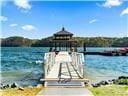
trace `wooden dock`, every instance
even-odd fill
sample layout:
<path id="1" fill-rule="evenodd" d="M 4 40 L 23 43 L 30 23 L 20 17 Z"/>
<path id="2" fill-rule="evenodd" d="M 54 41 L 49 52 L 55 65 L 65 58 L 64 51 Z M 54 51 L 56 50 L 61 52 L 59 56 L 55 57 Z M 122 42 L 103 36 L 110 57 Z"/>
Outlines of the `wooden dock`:
<path id="1" fill-rule="evenodd" d="M 51 45 L 48 53 L 45 53 L 44 60 L 44 78 L 43 78 L 40 80 L 44 82 L 44 87 L 46 87 L 42 89 L 37 96 L 93 96 L 93 95 L 89 90 L 84 87 L 84 83 L 87 82 L 85 83 L 89 82 L 88 80 L 84 78 L 84 57 L 83 53 L 78 53 L 77 50 L 77 46 L 78 44 L 76 40 L 73 40 L 73 35 L 70 31 L 69 33 L 63 26 L 62 30 L 59 31 L 54 34 L 53 35 L 53 39 L 50 41 Z"/>
<path id="2" fill-rule="evenodd" d="M 84 86 L 84 82 L 88 82 L 88 80 L 84 78 L 84 55 L 82 53 L 72 52 L 70 55 L 69 53 L 65 51 L 63 51 L 59 52 L 56 56 L 55 52 L 53 52 L 45 53 L 45 58 L 44 56 L 45 64 L 44 68 L 45 72 L 45 78 L 40 80 L 45 82 L 45 87 L 58 86 L 71 86 L 69 87 L 75 86 L 80 87 Z"/>

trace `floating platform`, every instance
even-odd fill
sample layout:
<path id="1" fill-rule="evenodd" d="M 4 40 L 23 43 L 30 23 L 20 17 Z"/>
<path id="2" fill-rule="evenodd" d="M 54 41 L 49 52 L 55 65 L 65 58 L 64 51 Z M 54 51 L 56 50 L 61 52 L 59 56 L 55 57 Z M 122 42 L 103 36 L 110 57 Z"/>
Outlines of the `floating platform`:
<path id="1" fill-rule="evenodd" d="M 119 52 L 114 52 L 110 51 L 112 52 L 80 52 L 85 54 L 83 55 L 97 55 L 110 56 L 128 56 L 128 52 L 123 53 Z"/>
<path id="2" fill-rule="evenodd" d="M 84 53 L 84 55 L 97 55 L 110 56 L 128 56 L 128 48 L 120 48 L 122 49 L 108 51 L 98 52 L 88 52 L 84 51 L 80 53 Z"/>

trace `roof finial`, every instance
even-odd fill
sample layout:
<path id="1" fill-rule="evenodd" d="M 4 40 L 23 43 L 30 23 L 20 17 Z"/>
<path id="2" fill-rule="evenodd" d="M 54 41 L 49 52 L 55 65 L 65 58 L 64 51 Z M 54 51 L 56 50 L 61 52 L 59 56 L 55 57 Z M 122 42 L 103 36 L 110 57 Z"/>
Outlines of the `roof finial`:
<path id="1" fill-rule="evenodd" d="M 62 27 L 62 31 L 65 31 L 65 29 L 66 28 Z"/>

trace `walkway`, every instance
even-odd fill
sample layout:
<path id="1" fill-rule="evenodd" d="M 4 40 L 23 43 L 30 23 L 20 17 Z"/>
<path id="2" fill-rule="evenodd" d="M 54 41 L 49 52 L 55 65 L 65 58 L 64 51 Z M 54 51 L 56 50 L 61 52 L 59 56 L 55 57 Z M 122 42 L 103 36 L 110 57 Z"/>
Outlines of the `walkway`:
<path id="1" fill-rule="evenodd" d="M 52 56 L 52 53 L 47 53 L 47 57 L 48 56 L 45 63 L 45 74 L 46 74 L 44 79 L 41 80 L 44 81 L 45 81 L 45 88 L 44 88 L 36 95 L 39 96 L 93 96 L 93 95 L 89 90 L 84 87 L 84 82 L 89 81 L 86 79 L 84 79 L 83 74 L 83 65 L 82 54 L 80 53 L 75 53 L 75 52 L 70 55 L 69 54 L 68 52 L 59 52 L 58 55 L 55 56 L 54 53 Z"/>
<path id="2" fill-rule="evenodd" d="M 79 78 L 79 75 L 78 74 L 74 69 L 73 65 L 71 63 L 72 60 L 70 54 L 69 56 L 68 52 L 59 52 L 58 56 L 57 54 L 55 58 L 55 63 L 52 68 L 48 75 L 45 77 L 46 79 L 49 78 L 55 79 L 60 78 Z"/>
<path id="3" fill-rule="evenodd" d="M 93 96 L 93 95 L 88 89 L 84 88 L 45 88 L 41 90 L 37 95 L 38 96 Z"/>
<path id="4" fill-rule="evenodd" d="M 45 87 L 48 86 L 84 86 L 83 82 L 89 81 L 86 79 L 84 79 L 82 73 L 81 74 L 80 71 L 82 72 L 83 66 L 82 60 L 78 60 L 79 62 L 78 61 L 77 63 L 77 59 L 81 57 L 77 57 L 80 54 L 81 56 L 81 53 L 76 53 L 75 55 L 75 53 L 71 55 L 67 52 L 66 51 L 63 51 L 59 52 L 56 56 L 52 56 L 55 54 L 51 53 L 48 56 L 46 60 L 47 62 L 46 61 L 45 73 L 49 73 L 47 74 L 46 74 L 44 79 L 40 79 L 43 81 L 45 81 Z M 50 55 L 51 57 L 49 57 Z M 73 57 L 74 55 L 74 59 Z M 52 62 L 54 63 L 51 63 Z M 48 70 L 50 71 L 47 71 Z"/>

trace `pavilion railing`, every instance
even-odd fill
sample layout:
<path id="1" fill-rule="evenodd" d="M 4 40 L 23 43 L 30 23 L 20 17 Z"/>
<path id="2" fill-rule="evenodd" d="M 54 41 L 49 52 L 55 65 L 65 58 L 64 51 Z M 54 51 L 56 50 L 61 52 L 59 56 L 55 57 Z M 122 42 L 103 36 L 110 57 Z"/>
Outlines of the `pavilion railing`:
<path id="1" fill-rule="evenodd" d="M 48 52 L 50 53 L 45 53 L 44 60 L 44 71 L 45 73 L 44 72 L 45 77 L 48 75 L 52 68 L 55 63 L 55 52 Z"/>

